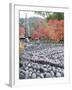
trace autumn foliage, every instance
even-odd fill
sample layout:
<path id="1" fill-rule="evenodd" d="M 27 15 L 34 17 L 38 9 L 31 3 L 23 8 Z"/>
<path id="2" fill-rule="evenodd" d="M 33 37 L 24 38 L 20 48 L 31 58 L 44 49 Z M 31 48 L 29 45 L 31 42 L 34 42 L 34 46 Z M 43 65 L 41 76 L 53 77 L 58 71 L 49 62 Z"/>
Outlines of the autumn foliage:
<path id="1" fill-rule="evenodd" d="M 25 36 L 25 30 L 23 26 L 19 26 L 19 37 L 22 38 Z"/>
<path id="2" fill-rule="evenodd" d="M 42 38 L 43 37 L 47 36 L 48 32 L 48 30 L 44 28 L 38 28 L 37 30 L 33 32 L 32 36 L 32 40 L 33 39 L 37 40 Z"/>
<path id="3" fill-rule="evenodd" d="M 43 27 L 43 26 L 38 28 L 38 29 L 33 32 L 32 37 L 33 40 L 37 40 L 42 38 L 43 37 L 47 37 L 45 38 L 50 39 L 54 41 L 59 42 L 59 41 L 64 39 L 64 20 L 49 20 L 48 22 L 48 26 L 47 27 Z"/>

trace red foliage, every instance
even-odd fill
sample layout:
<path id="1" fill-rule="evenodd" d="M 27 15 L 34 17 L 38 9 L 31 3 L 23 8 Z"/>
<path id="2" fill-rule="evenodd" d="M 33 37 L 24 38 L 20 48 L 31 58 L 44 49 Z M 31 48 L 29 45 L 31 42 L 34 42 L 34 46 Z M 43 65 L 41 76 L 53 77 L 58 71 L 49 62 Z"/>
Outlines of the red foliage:
<path id="1" fill-rule="evenodd" d="M 64 39 L 64 20 L 49 20 L 48 23 L 48 27 L 45 27 L 41 26 L 36 30 L 34 31 L 32 35 L 32 39 L 37 40 L 43 38 L 41 37 L 46 37 L 53 40 L 57 42 Z"/>
<path id="2" fill-rule="evenodd" d="M 33 31 L 32 38 L 32 39 L 37 40 L 42 38 L 43 37 L 48 36 L 48 30 L 44 28 L 38 28 L 34 33 Z"/>
<path id="3" fill-rule="evenodd" d="M 22 38 L 25 36 L 25 30 L 23 26 L 20 26 L 19 29 L 19 37 Z"/>
<path id="4" fill-rule="evenodd" d="M 32 39 L 36 40 L 40 39 L 40 36 L 38 32 L 36 31 L 35 31 L 32 36 Z"/>
<path id="5" fill-rule="evenodd" d="M 55 41 L 59 41 L 63 39 L 64 39 L 64 20 L 59 20 L 61 21 L 57 20 L 49 20 L 48 23 L 49 34 L 49 38 Z"/>

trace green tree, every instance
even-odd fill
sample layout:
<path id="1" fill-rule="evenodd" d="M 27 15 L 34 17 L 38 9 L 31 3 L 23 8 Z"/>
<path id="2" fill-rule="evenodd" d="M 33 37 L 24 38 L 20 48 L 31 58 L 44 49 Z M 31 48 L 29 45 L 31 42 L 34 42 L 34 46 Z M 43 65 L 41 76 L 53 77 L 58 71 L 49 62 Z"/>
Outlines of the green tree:
<path id="1" fill-rule="evenodd" d="M 46 20 L 51 20 L 49 19 L 53 20 L 57 19 L 58 20 L 63 20 L 64 18 L 64 13 L 56 12 L 51 12 L 39 11 L 35 11 L 35 13 L 40 15 L 44 17 Z"/>
<path id="2" fill-rule="evenodd" d="M 48 20 L 52 19 L 53 20 L 57 19 L 58 20 L 64 20 L 64 13 L 58 13 L 54 12 L 53 14 L 49 14 L 46 18 Z"/>
<path id="3" fill-rule="evenodd" d="M 19 25 L 23 25 L 24 23 L 24 18 L 19 18 Z"/>

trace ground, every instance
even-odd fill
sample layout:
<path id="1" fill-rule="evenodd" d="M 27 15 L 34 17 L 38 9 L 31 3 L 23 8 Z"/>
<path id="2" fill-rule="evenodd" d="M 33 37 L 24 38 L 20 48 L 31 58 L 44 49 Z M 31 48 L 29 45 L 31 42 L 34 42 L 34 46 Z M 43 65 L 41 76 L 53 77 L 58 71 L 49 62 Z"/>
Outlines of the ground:
<path id="1" fill-rule="evenodd" d="M 30 45 L 25 48 L 23 52 L 20 56 L 19 74 L 19 78 L 22 79 L 27 79 L 42 78 L 49 78 L 60 77 L 64 77 L 64 45 L 62 44 L 33 44 L 35 45 Z"/>

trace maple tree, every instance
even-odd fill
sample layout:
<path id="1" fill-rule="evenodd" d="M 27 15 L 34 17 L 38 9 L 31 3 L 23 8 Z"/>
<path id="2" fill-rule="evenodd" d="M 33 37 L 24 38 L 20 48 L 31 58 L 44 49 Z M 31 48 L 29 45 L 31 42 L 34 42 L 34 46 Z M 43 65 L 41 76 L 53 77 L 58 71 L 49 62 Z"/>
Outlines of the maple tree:
<path id="1" fill-rule="evenodd" d="M 19 26 L 19 37 L 22 38 L 25 36 L 25 30 L 24 26 Z"/>
<path id="2" fill-rule="evenodd" d="M 48 22 L 48 26 L 47 27 L 43 27 L 42 25 L 42 27 L 40 26 L 37 30 L 33 32 L 32 37 L 32 39 L 37 40 L 42 38 L 43 37 L 47 37 L 49 39 L 53 40 L 57 42 L 59 42 L 59 41 L 64 39 L 64 20 L 49 20 Z"/>
<path id="3" fill-rule="evenodd" d="M 49 20 L 48 24 L 49 32 L 49 36 L 52 40 L 59 41 L 63 39 L 64 39 L 64 20 Z"/>

